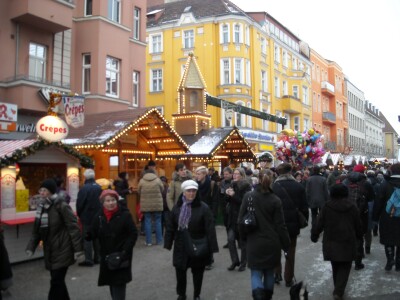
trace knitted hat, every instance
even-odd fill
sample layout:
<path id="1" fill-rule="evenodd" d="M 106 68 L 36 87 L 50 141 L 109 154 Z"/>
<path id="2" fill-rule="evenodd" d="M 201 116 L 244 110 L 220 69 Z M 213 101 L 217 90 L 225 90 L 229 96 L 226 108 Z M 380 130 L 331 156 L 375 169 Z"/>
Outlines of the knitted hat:
<path id="1" fill-rule="evenodd" d="M 182 191 L 185 191 L 189 189 L 196 189 L 197 191 L 198 187 L 198 184 L 193 180 L 187 180 L 183 182 L 181 186 Z"/>
<path id="2" fill-rule="evenodd" d="M 57 186 L 55 180 L 51 178 L 45 180 L 41 183 L 40 188 L 46 188 L 51 194 L 55 194 L 57 190 Z"/>
<path id="3" fill-rule="evenodd" d="M 361 164 L 357 164 L 359 165 L 354 166 L 353 171 L 354 172 L 364 173 L 365 169 L 363 165 Z"/>
<path id="4" fill-rule="evenodd" d="M 335 198 L 334 199 L 338 198 L 338 199 L 347 197 L 349 193 L 347 186 L 346 186 L 343 184 L 336 184 L 332 186 L 330 190 L 330 194 L 331 198 Z"/>
<path id="5" fill-rule="evenodd" d="M 103 190 L 99 198 L 101 202 L 103 202 L 105 197 L 107 196 L 111 196 L 115 198 L 118 202 L 119 198 L 119 194 L 115 191 L 110 189 L 105 189 L 107 190 Z"/>

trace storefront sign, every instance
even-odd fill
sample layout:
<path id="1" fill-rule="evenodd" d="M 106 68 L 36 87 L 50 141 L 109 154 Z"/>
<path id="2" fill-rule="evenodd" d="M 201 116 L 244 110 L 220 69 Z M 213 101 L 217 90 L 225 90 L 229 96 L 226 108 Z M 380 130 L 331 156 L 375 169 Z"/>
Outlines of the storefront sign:
<path id="1" fill-rule="evenodd" d="M 9 122 L 17 122 L 17 115 L 18 109 L 17 105 L 0 102 L 0 122 L 4 122 L 2 121 Z"/>
<path id="2" fill-rule="evenodd" d="M 39 135 L 39 136 L 48 141 L 53 142 L 59 141 L 66 138 L 68 134 L 69 130 L 67 125 L 63 120 L 58 117 L 52 116 L 47 116 L 42 118 L 37 122 L 36 126 L 36 130 Z"/>
<path id="3" fill-rule="evenodd" d="M 259 141 L 262 142 L 274 142 L 275 139 L 276 141 L 276 136 L 274 135 L 268 134 L 264 132 L 252 130 L 240 130 L 241 133 L 246 139 Z"/>
<path id="4" fill-rule="evenodd" d="M 80 96 L 63 96 L 62 98 L 64 107 L 64 111 L 67 124 L 75 128 L 82 127 L 84 124 L 84 97 Z"/>

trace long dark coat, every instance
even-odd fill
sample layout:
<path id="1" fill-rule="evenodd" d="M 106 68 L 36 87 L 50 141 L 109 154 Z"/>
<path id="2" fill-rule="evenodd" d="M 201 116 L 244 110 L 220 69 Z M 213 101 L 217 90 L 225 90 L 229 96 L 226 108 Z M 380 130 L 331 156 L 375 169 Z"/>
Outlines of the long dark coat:
<path id="1" fill-rule="evenodd" d="M 174 244 L 173 255 L 173 263 L 174 267 L 184 270 L 191 267 L 203 267 L 211 264 L 212 260 L 211 254 L 219 251 L 218 246 L 215 227 L 212 213 L 209 207 L 203 202 L 202 202 L 197 194 L 192 204 L 191 217 L 189 222 L 188 229 L 191 237 L 195 239 L 199 239 L 206 236 L 208 241 L 209 251 L 209 255 L 199 258 L 190 258 L 187 253 L 185 245 L 186 245 L 183 232 L 178 229 L 179 217 L 182 205 L 183 205 L 182 194 L 181 194 L 176 205 L 173 208 L 171 212 L 171 216 L 167 224 L 164 240 L 164 248 L 171 250 Z"/>
<path id="2" fill-rule="evenodd" d="M 305 217 L 308 220 L 309 215 L 308 208 L 304 186 L 295 180 L 293 176 L 289 175 L 280 175 L 276 180 L 272 186 L 273 192 L 281 199 L 282 203 L 283 210 L 285 223 L 287 227 L 290 237 L 296 237 L 300 232 L 300 228 L 298 215 L 297 211 L 299 210 Z"/>
<path id="3" fill-rule="evenodd" d="M 382 182 L 381 187 L 381 191 L 374 203 L 373 214 L 373 221 L 379 221 L 380 243 L 384 245 L 396 246 L 400 246 L 400 217 L 391 217 L 386 211 L 386 206 L 387 202 L 390 198 L 394 190 L 394 187 L 400 188 L 400 175 L 394 175 L 389 178 L 387 178 Z"/>
<path id="4" fill-rule="evenodd" d="M 329 196 L 327 180 L 323 175 L 319 174 L 313 174 L 307 179 L 306 184 L 306 195 L 308 204 L 310 208 L 322 208 L 324 204 L 328 201 Z"/>
<path id="5" fill-rule="evenodd" d="M 253 205 L 258 226 L 254 232 L 246 234 L 239 224 L 239 234 L 247 240 L 246 244 L 247 250 L 247 259 L 248 267 L 254 269 L 271 269 L 279 264 L 281 257 L 281 250 L 287 250 L 290 245 L 290 238 L 284 220 L 281 200 L 271 191 L 264 192 L 261 188 L 257 187 L 254 191 L 246 193 L 239 213 L 239 219 L 242 219 L 247 210 L 247 203 L 246 199 L 251 195 L 253 199 Z"/>
<path id="6" fill-rule="evenodd" d="M 108 223 L 102 209 L 96 216 L 92 222 L 90 237 L 94 239 L 98 237 L 100 245 L 100 271 L 98 281 L 98 286 L 109 285 L 120 285 L 128 283 L 132 280 L 132 269 L 131 265 L 133 248 L 137 239 L 138 233 L 129 210 L 122 206 L 119 206 L 119 210 L 113 215 Z M 105 258 L 108 254 L 124 251 L 129 263 L 129 267 L 117 270 L 109 270 L 106 265 Z"/>
<path id="7" fill-rule="evenodd" d="M 5 246 L 4 239 L 1 227 L 0 230 L 0 282 L 12 281 L 12 271 L 7 250 Z"/>
<path id="8" fill-rule="evenodd" d="M 76 206 L 77 214 L 79 217 L 81 222 L 86 225 L 91 225 L 93 218 L 98 212 L 101 208 L 101 204 L 99 200 L 102 190 L 99 184 L 96 183 L 94 179 L 87 179 L 84 184 L 82 188 L 78 191 Z"/>
<path id="9" fill-rule="evenodd" d="M 357 248 L 357 239 L 359 239 L 363 236 L 358 209 L 355 204 L 350 201 L 346 198 L 328 201 L 319 214 L 316 225 L 312 230 L 312 240 L 316 242 L 321 232 L 324 232 L 323 239 L 323 252 L 324 260 L 339 262 L 347 262 L 352 261 L 356 258 Z"/>
<path id="10" fill-rule="evenodd" d="M 75 264 L 74 253 L 82 251 L 81 237 L 81 233 L 77 222 L 77 218 L 68 204 L 55 193 L 51 198 L 51 206 L 47 209 L 48 217 L 48 228 L 46 229 L 41 228 L 40 220 L 39 216 L 36 216 L 31 239 L 30 240 L 26 249 L 34 252 L 40 241 L 43 241 L 44 256 L 46 269 L 51 270 L 55 270 Z M 42 202 L 39 206 L 43 205 Z"/>
<path id="11" fill-rule="evenodd" d="M 232 181 L 232 187 L 235 193 L 232 197 L 226 194 L 227 207 L 228 217 L 227 223 L 227 227 L 235 230 L 239 229 L 237 228 L 239 212 L 242 202 L 244 196 L 247 192 L 251 191 L 252 188 L 250 184 L 247 180 L 241 180 L 237 181 Z"/>

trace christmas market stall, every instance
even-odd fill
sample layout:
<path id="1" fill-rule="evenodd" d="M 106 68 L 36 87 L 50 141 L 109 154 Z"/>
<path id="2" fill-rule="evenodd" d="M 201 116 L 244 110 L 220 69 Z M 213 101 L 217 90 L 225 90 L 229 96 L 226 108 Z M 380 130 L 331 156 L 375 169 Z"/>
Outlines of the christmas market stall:
<path id="1" fill-rule="evenodd" d="M 35 140 L 6 140 L 0 141 L 1 190 L 0 196 L 1 198 L 1 222 L 10 256 L 11 263 L 26 260 L 26 256 L 24 250 L 31 233 L 35 214 L 36 206 L 35 197 L 38 193 L 39 188 L 42 181 L 47 178 L 60 177 L 64 182 L 64 188 L 70 196 L 70 205 L 74 210 L 79 186 L 79 169 L 82 167 L 87 168 L 93 166 L 93 161 L 88 157 L 80 153 L 71 147 L 58 142 L 51 142 L 41 139 Z M 39 250 L 34 257 L 42 255 Z"/>
<path id="2" fill-rule="evenodd" d="M 187 144 L 168 123 L 156 108 L 149 109 L 138 109 L 89 115 L 85 116 L 85 127 L 71 128 L 68 137 L 63 142 L 72 146 L 80 152 L 94 159 L 95 164 L 94 168 L 97 180 L 103 178 L 111 182 L 118 177 L 119 172 L 127 172 L 129 176 L 129 183 L 134 191 L 128 200 L 128 206 L 136 221 L 136 209 L 137 195 L 135 191 L 145 166 L 152 160 L 162 157 L 163 160 L 157 162 L 156 170 L 158 175 L 170 177 L 174 169 L 176 162 L 171 157 L 185 154 L 189 148 Z"/>

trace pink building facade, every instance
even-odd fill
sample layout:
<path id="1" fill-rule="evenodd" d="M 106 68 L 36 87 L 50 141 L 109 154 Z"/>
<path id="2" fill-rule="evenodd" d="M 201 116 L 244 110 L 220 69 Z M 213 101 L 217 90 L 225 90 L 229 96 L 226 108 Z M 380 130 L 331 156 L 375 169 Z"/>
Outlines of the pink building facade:
<path id="1" fill-rule="evenodd" d="M 12 134 L 1 134 L 0 139 L 23 139 L 30 125 L 46 113 L 48 105 L 48 91 L 85 95 L 85 113 L 89 114 L 103 112 L 109 112 L 144 107 L 145 87 L 144 82 L 145 78 L 146 24 L 146 0 L 103 0 L 99 1 L 87 0 L 1 0 L 0 5 L 0 53 L 2 60 L 0 71 L 0 102 L 10 103 L 18 105 L 18 113 L 17 132 Z"/>

